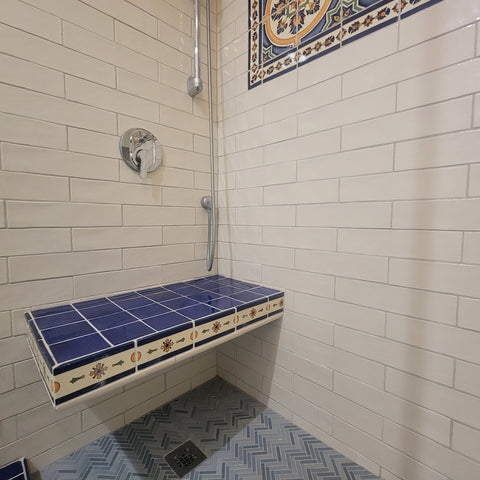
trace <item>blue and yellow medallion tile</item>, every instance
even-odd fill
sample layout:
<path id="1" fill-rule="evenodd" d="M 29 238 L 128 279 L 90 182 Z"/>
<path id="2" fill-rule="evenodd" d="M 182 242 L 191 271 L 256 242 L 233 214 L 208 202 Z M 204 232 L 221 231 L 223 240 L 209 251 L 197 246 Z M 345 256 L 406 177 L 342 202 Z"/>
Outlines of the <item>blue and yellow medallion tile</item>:
<path id="1" fill-rule="evenodd" d="M 248 88 L 252 88 L 337 49 L 378 29 L 399 21 L 417 11 L 439 2 L 440 0 L 249 0 L 249 40 L 248 53 L 249 57 Z"/>

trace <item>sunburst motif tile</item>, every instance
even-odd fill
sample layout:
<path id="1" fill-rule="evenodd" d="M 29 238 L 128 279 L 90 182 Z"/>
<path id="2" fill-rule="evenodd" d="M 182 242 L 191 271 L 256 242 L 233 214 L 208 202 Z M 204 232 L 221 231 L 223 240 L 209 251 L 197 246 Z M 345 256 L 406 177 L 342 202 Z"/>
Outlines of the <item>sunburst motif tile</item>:
<path id="1" fill-rule="evenodd" d="M 442 0 L 249 0 L 249 64 L 248 87 L 252 88 L 332 51 L 378 29 L 391 24 L 418 11 Z"/>

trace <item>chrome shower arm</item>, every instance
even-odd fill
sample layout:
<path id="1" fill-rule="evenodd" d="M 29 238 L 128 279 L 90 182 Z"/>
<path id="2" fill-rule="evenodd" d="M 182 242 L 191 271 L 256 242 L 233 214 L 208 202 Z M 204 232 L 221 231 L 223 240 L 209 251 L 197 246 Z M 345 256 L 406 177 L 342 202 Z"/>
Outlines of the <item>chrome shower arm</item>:
<path id="1" fill-rule="evenodd" d="M 188 77 L 187 82 L 187 90 L 189 95 L 193 97 L 202 91 L 203 83 L 200 77 L 200 23 L 199 0 L 195 0 L 194 23 L 194 75 Z"/>

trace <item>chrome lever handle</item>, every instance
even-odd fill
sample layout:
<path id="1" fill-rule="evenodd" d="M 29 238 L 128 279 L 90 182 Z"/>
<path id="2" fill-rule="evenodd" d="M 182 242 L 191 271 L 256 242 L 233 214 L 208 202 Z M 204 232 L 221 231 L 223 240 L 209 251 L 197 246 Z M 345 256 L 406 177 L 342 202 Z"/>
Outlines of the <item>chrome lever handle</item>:
<path id="1" fill-rule="evenodd" d="M 146 178 L 148 172 L 153 171 L 161 165 L 163 159 L 162 148 L 155 136 L 146 130 L 133 128 L 126 131 L 122 136 L 120 140 L 120 151 L 123 159 L 128 166 L 133 170 L 139 173 L 142 179 Z"/>

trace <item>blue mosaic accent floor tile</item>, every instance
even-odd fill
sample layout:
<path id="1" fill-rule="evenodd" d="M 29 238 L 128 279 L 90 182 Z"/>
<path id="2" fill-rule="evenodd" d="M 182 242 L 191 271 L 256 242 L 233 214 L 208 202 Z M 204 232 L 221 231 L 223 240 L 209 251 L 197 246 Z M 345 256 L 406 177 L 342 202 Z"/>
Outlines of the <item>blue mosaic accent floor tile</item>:
<path id="1" fill-rule="evenodd" d="M 173 480 L 178 478 L 165 460 L 165 456 L 188 439 L 192 440 L 206 455 L 207 459 L 183 477 L 189 480 L 357 480 L 379 480 L 379 478 L 253 398 L 220 378 L 216 378 L 187 393 L 118 430 L 99 439 L 41 470 L 34 480 L 116 480 L 139 479 Z"/>

